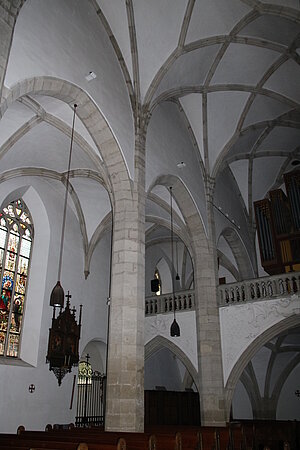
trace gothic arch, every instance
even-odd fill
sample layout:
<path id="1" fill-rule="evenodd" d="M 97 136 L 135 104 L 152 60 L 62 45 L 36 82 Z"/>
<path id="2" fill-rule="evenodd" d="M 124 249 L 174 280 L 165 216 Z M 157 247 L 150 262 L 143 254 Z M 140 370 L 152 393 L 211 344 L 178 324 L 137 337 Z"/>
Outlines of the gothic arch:
<path id="1" fill-rule="evenodd" d="M 168 339 L 162 336 L 156 336 L 150 341 L 145 345 L 145 360 L 146 360 L 153 355 L 159 350 L 163 348 L 166 348 L 172 352 L 184 365 L 191 376 L 197 388 L 199 393 L 199 389 L 198 374 L 194 366 L 190 360 L 182 350 L 176 345 Z"/>
<path id="2" fill-rule="evenodd" d="M 282 320 L 276 324 L 272 326 L 262 333 L 251 343 L 241 356 L 233 368 L 229 376 L 225 387 L 226 405 L 227 418 L 229 418 L 229 414 L 233 396 L 236 385 L 242 374 L 245 368 L 250 361 L 259 349 L 265 344 L 279 334 L 296 326 L 299 326 L 300 320 L 300 315 L 294 315 Z"/>
<path id="3" fill-rule="evenodd" d="M 226 227 L 222 232 L 219 237 L 219 239 L 222 235 L 229 246 L 233 254 L 237 264 L 239 275 L 239 279 L 242 280 L 250 279 L 256 277 L 253 269 L 252 264 L 247 251 L 241 239 L 236 230 L 230 227 Z"/>
<path id="4" fill-rule="evenodd" d="M 231 274 L 235 279 L 236 281 L 240 281 L 241 279 L 239 271 L 236 268 L 223 252 L 218 249 L 217 252 L 218 260 L 220 265 L 222 266 L 231 273 Z"/>
<path id="5" fill-rule="evenodd" d="M 149 188 L 148 193 L 157 185 L 168 187 L 172 186 L 173 190 L 173 196 L 184 218 L 186 225 L 188 235 L 191 242 L 187 246 L 192 252 L 194 260 L 195 252 L 195 248 L 191 244 L 192 240 L 196 233 L 198 243 L 201 242 L 201 247 L 205 247 L 205 251 L 208 251 L 208 240 L 203 220 L 199 211 L 190 193 L 182 180 L 174 175 L 161 175 L 155 179 Z"/>
<path id="6" fill-rule="evenodd" d="M 103 373 L 105 372 L 106 358 L 107 347 L 105 342 L 100 339 L 95 338 L 89 341 L 83 346 L 82 345 L 82 350 L 80 356 L 80 361 L 86 361 L 86 355 L 89 354 L 90 360 L 91 365 L 93 369 Z"/>
<path id="7" fill-rule="evenodd" d="M 78 106 L 76 113 L 83 123 L 92 137 L 104 162 L 104 170 L 107 174 L 107 188 L 114 198 L 116 193 L 125 189 L 132 194 L 132 189 L 129 175 L 125 160 L 114 136 L 107 122 L 97 106 L 88 94 L 79 87 L 72 83 L 55 77 L 45 76 L 40 76 L 24 80 L 12 87 L 11 91 L 0 107 L 0 119 L 9 106 L 23 96 L 33 94 L 51 96 L 71 105 L 77 102 Z"/>

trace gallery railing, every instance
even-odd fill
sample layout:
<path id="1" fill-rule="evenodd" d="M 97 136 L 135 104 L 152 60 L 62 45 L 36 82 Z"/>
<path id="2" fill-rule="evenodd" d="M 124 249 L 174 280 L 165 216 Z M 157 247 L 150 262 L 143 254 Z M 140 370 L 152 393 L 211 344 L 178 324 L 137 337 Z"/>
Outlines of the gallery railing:
<path id="1" fill-rule="evenodd" d="M 219 295 L 219 306 L 231 305 L 244 303 L 250 301 L 255 301 L 273 299 L 280 297 L 287 297 L 300 292 L 300 272 L 291 272 L 277 275 L 269 276 L 232 283 L 229 284 L 219 285 L 218 289 Z"/>
<path id="2" fill-rule="evenodd" d="M 189 290 L 185 291 L 180 291 L 176 293 L 174 298 L 172 293 L 164 294 L 159 296 L 155 295 L 150 297 L 146 297 L 145 304 L 145 315 L 147 316 L 166 313 L 173 312 L 175 307 L 176 312 L 192 310 L 196 309 L 195 308 L 195 297 L 194 290 Z"/>

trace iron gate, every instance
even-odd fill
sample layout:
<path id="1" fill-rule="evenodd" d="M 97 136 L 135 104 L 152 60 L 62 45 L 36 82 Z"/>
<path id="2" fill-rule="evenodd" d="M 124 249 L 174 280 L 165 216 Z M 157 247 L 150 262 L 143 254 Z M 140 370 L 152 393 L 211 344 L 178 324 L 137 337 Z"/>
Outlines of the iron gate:
<path id="1" fill-rule="evenodd" d="M 77 413 L 75 422 L 75 426 L 78 427 L 99 426 L 104 425 L 105 401 L 105 397 L 106 379 L 105 375 L 97 371 L 93 371 L 90 364 L 88 362 L 85 364 L 80 364 L 78 374 L 78 386 L 77 409 Z"/>

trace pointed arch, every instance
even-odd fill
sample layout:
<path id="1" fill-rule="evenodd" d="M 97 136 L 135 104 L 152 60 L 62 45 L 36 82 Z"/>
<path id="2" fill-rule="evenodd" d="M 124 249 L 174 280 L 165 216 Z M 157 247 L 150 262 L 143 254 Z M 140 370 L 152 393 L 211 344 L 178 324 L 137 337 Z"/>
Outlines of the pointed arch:
<path id="1" fill-rule="evenodd" d="M 226 411 L 229 418 L 229 415 L 231 404 L 236 385 L 242 374 L 245 368 L 260 348 L 279 334 L 294 327 L 299 326 L 300 322 L 300 315 L 294 315 L 280 321 L 263 332 L 252 342 L 244 352 L 236 363 L 231 372 L 229 376 L 225 387 L 226 403 Z"/>
<path id="2" fill-rule="evenodd" d="M 44 76 L 27 79 L 13 86 L 9 94 L 5 100 L 0 106 L 0 119 L 9 106 L 14 102 L 26 95 L 35 94 L 40 95 L 44 95 L 56 98 L 70 105 L 77 103 L 78 107 L 76 113 L 92 137 L 104 161 L 104 166 L 107 177 L 106 181 L 108 190 L 112 195 L 114 199 L 115 192 L 120 192 L 126 189 L 132 194 L 132 185 L 130 181 L 129 171 L 125 159 L 107 122 L 100 110 L 90 96 L 82 89 L 78 86 L 68 81 L 54 77 Z M 115 174 L 118 173 L 118 178 Z"/>
<path id="3" fill-rule="evenodd" d="M 186 368 L 193 380 L 197 388 L 198 392 L 200 392 L 199 385 L 199 379 L 198 374 L 194 366 L 190 360 L 182 350 L 175 344 L 168 339 L 162 336 L 156 336 L 145 345 L 145 361 L 152 356 L 161 349 L 166 348 L 174 354 L 182 363 Z"/>
<path id="4" fill-rule="evenodd" d="M 237 264 L 239 275 L 239 279 L 242 280 L 250 279 L 255 277 L 255 274 L 250 257 L 239 235 L 235 229 L 230 227 L 226 227 L 221 233 L 219 237 L 219 240 L 222 235 L 229 246 L 234 256 L 235 260 Z"/>

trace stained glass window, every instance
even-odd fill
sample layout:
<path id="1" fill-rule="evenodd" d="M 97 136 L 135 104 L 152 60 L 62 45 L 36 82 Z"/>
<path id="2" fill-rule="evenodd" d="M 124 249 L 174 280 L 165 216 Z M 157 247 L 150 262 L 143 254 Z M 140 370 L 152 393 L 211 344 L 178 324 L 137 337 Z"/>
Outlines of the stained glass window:
<path id="1" fill-rule="evenodd" d="M 0 356 L 15 357 L 19 357 L 20 340 L 23 318 L 26 290 L 33 233 L 33 227 L 31 217 L 23 200 L 19 199 L 12 202 L 0 212 L 0 265 L 1 285 L 0 308 Z"/>

